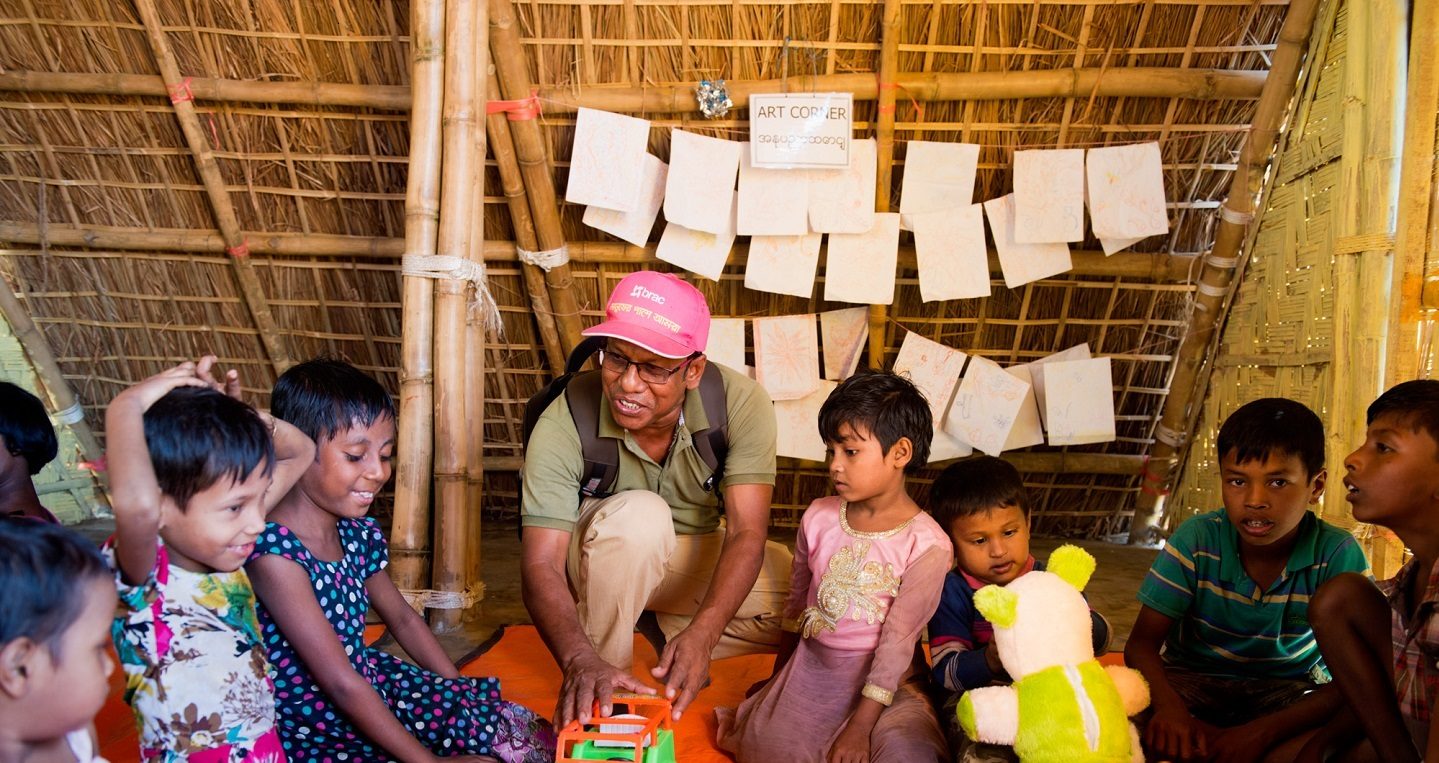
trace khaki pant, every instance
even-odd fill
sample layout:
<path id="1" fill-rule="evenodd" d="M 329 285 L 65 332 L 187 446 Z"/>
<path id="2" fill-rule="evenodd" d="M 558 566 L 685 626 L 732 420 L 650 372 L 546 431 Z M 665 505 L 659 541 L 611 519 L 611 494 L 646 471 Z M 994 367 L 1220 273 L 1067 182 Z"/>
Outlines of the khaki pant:
<path id="1" fill-rule="evenodd" d="M 568 552 L 567 571 L 582 627 L 601 657 L 617 667 L 632 668 L 634 627 L 643 611 L 653 610 L 666 637 L 671 639 L 688 625 L 707 593 L 724 542 L 725 528 L 703 535 L 676 534 L 669 505 L 658 495 L 648 491 L 630 490 L 602 499 L 584 498 Z M 793 554 L 781 544 L 766 540 L 763 563 L 756 582 L 723 633 L 713 653 L 713 659 L 777 650 L 783 604 L 787 594 Z"/>

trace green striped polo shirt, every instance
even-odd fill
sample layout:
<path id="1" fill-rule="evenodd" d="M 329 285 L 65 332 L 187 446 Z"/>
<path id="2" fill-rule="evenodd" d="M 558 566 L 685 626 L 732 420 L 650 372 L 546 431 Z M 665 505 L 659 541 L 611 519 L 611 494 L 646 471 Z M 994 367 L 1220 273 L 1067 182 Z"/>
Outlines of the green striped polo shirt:
<path id="1" fill-rule="evenodd" d="M 1306 614 L 1310 597 L 1323 582 L 1346 571 L 1368 573 L 1368 564 L 1357 542 L 1350 535 L 1307 512 L 1299 527 L 1299 536 L 1283 574 L 1265 591 L 1244 570 L 1239 554 L 1240 537 L 1222 509 L 1190 518 L 1175 531 L 1147 574 L 1138 594 L 1141 603 L 1175 620 L 1166 641 L 1164 660 L 1200 672 L 1229 676 L 1329 680 Z"/>

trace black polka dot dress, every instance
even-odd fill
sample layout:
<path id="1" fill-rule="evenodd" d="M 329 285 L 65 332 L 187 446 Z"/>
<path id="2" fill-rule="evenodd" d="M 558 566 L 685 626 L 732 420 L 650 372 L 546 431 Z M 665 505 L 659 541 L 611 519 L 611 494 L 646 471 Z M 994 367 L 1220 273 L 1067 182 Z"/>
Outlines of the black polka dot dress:
<path id="1" fill-rule="evenodd" d="M 498 678 L 447 679 L 364 644 L 365 617 L 370 603 L 364 581 L 388 566 L 387 545 L 375 519 L 367 518 L 339 521 L 338 531 L 345 553 L 341 561 L 329 562 L 316 558 L 287 527 L 271 522 L 257 541 L 253 558 L 272 553 L 300 565 L 310 577 L 316 599 L 339 638 L 354 669 L 369 681 L 404 727 L 437 756 L 472 754 L 492 755 L 508 763 L 537 763 L 554 760 L 554 734 L 548 723 L 523 706 L 501 700 Z M 257 607 L 264 640 L 275 675 L 277 726 L 289 759 L 325 763 L 344 761 L 371 763 L 391 760 L 387 754 L 348 722 L 339 709 L 331 704 L 262 604 Z"/>

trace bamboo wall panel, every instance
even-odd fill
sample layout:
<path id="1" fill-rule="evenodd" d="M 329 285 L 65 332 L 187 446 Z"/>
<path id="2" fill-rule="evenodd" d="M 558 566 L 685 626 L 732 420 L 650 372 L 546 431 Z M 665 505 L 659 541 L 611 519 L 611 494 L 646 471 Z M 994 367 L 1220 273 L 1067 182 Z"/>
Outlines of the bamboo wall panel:
<path id="1" fill-rule="evenodd" d="M 704 2 L 521 0 L 515 4 L 521 43 L 536 87 L 573 94 L 691 86 L 700 77 L 753 80 L 873 74 L 879 66 L 881 4 L 859 0 Z M 168 251 L 131 252 L 0 241 L 0 264 L 43 329 L 98 432 L 103 404 L 126 384 L 201 351 L 214 351 L 243 373 L 250 395 L 262 405 L 273 378 L 222 256 Z M 901 72 L 1014 73 L 1147 67 L 1264 73 L 1286 10 L 1280 0 L 1136 3 L 993 0 L 984 3 L 899 0 L 898 67 Z M 205 196 L 166 97 L 0 91 L 0 221 L 138 230 L 213 230 Z M 916 103 L 895 90 L 896 163 L 890 203 L 897 202 L 908 140 L 968 141 L 982 144 L 976 202 L 1009 192 L 1012 152 L 1023 148 L 1095 146 L 1153 140 L 1161 142 L 1173 232 L 1136 246 L 1140 253 L 1190 256 L 1206 252 L 1255 103 L 1252 96 L 1198 98 L 1091 95 Z M 922 304 L 913 269 L 903 269 L 882 339 L 889 361 L 908 330 L 1004 364 L 1028 361 L 1084 341 L 1113 360 L 1119 440 L 1068 451 L 1138 456 L 1151 444 L 1193 291 L 1183 275 L 1116 277 L 1066 275 L 1010 291 L 996 280 L 991 299 Z M 404 111 L 334 105 L 239 103 L 196 101 L 242 230 L 259 233 L 403 238 L 409 123 Z M 157 9 L 182 75 L 214 79 L 397 87 L 409 85 L 409 5 L 395 0 L 318 4 L 276 0 L 156 0 Z M 387 257 L 256 256 L 252 259 L 284 340 L 296 359 L 322 353 L 349 358 L 396 390 L 400 328 L 398 261 Z M 141 24 L 127 4 L 95 0 L 0 0 L 0 70 L 155 75 Z M 485 380 L 485 457 L 516 457 L 523 400 L 548 379 L 548 366 L 518 264 L 494 262 L 489 275 L 505 328 L 491 344 Z M 1030 473 L 1040 531 L 1094 537 L 1124 534 L 1139 485 L 1138 476 Z M 750 317 L 821 310 L 843 306 L 744 290 L 741 265 L 731 265 L 720 282 L 699 281 L 717 316 Z M 711 122 L 696 113 L 633 114 L 653 120 L 650 152 L 667 160 L 671 126 L 737 140 L 749 132 L 742 108 Z M 572 274 L 584 324 L 595 322 L 612 284 L 638 265 L 575 261 Z M 829 489 L 822 473 L 798 469 L 780 476 L 775 522 L 792 525 L 809 500 Z M 539 120 L 557 190 L 566 186 L 575 115 L 555 109 Z M 481 221 L 486 241 L 515 240 L 497 169 L 490 159 Z M 514 476 L 490 469 L 484 475 L 488 507 L 513 511 Z M 610 241 L 580 222 L 582 209 L 560 202 L 560 220 L 568 242 Z M 856 136 L 874 134 L 875 102 L 858 101 Z M 1098 250 L 1092 239 L 1074 248 Z"/>
<path id="2" fill-rule="evenodd" d="M 1335 348 L 1334 247 L 1341 168 L 1345 70 L 1348 48 L 1348 12 L 1340 0 L 1320 8 L 1319 18 L 1333 18 L 1331 27 L 1318 32 L 1312 50 L 1323 50 L 1323 58 L 1309 76 L 1280 156 L 1255 236 L 1249 246 L 1251 254 L 1220 342 L 1206 398 L 1191 436 L 1187 463 L 1164 516 L 1170 530 L 1192 515 L 1222 506 L 1215 439 L 1221 422 L 1240 405 L 1260 397 L 1287 397 L 1305 403 L 1329 424 L 1334 391 L 1332 376 Z M 1346 527 L 1353 525 L 1332 467 L 1342 455 L 1330 440 L 1331 485 L 1317 511 L 1328 520 Z"/>

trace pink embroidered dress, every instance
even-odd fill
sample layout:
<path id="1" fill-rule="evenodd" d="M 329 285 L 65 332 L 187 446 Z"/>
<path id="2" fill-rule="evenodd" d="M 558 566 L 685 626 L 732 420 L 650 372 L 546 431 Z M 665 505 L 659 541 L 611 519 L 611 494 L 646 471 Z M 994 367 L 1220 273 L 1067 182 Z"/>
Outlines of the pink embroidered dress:
<path id="1" fill-rule="evenodd" d="M 915 668 L 916 645 L 921 631 L 937 607 L 944 577 L 952 565 L 952 550 L 948 536 L 928 514 L 921 513 L 899 527 L 879 532 L 861 532 L 848 527 L 845 502 L 836 496 L 815 500 L 801 518 L 789 595 L 784 612 L 785 629 L 800 633 L 800 644 L 777 676 L 734 710 L 719 708 L 718 742 L 741 763 L 765 763 L 778 760 L 821 763 L 862 696 L 886 705 L 871 735 L 871 761 L 919 762 L 943 760 L 946 755 L 944 737 L 923 689 L 924 670 Z"/>

